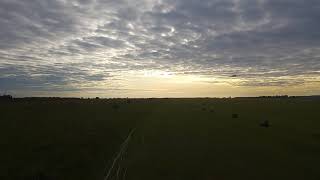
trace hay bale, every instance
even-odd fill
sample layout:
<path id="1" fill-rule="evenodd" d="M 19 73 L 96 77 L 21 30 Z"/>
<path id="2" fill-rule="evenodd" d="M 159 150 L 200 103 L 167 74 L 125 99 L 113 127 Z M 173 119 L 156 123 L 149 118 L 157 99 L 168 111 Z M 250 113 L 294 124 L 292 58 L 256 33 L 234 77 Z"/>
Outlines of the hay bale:
<path id="1" fill-rule="evenodd" d="M 268 120 L 263 120 L 265 121 L 260 122 L 260 127 L 262 127 L 266 128 L 270 127 L 270 124 Z"/>
<path id="2" fill-rule="evenodd" d="M 112 107 L 113 109 L 117 110 L 121 107 L 117 104 L 113 104 Z"/>
<path id="3" fill-rule="evenodd" d="M 44 172 L 40 172 L 36 174 L 31 177 L 30 178 L 30 179 L 31 180 L 31 179 L 34 180 L 49 180 L 53 179 L 51 178 L 43 173 Z M 29 179 L 29 178 L 27 178 L 25 179 Z"/>

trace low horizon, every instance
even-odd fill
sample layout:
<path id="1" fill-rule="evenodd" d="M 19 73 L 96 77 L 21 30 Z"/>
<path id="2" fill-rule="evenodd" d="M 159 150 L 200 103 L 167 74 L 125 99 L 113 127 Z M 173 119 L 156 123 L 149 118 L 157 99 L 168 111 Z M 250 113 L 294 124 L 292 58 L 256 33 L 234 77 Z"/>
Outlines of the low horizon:
<path id="1" fill-rule="evenodd" d="M 311 97 L 320 97 L 320 94 L 300 95 L 288 95 L 284 94 L 274 95 L 270 95 L 252 96 L 222 96 L 218 97 L 210 96 L 199 96 L 187 97 L 189 96 L 181 97 L 167 97 L 163 96 L 155 97 L 111 97 L 103 96 L 105 97 L 97 96 L 86 96 L 88 97 L 82 96 L 83 97 L 75 96 L 16 96 L 9 94 L 2 94 L 4 95 L 0 95 L 0 97 L 10 97 L 15 99 L 24 98 L 49 98 L 70 99 L 68 98 L 75 99 L 217 99 L 236 98 L 282 98 Z"/>

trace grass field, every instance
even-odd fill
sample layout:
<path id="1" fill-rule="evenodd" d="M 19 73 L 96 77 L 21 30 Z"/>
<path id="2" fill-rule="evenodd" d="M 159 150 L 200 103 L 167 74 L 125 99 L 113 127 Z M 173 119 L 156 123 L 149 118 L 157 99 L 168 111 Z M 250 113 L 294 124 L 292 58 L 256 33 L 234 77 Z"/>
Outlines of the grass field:
<path id="1" fill-rule="evenodd" d="M 202 99 L 103 99 L 91 100 L 69 99 L 16 99 L 15 102 L 0 103 L 0 180 L 24 179 L 85 180 L 103 180 L 110 169 L 110 175 L 108 179 L 147 180 L 227 180 L 241 179 L 268 180 L 281 179 L 320 180 L 320 100 L 309 98 L 257 98 L 213 99 Z M 263 120 L 268 120 L 271 126 L 266 128 L 259 125 Z M 238 114 L 238 118 L 233 118 L 231 114 Z M 114 160 L 114 165 L 111 169 Z"/>

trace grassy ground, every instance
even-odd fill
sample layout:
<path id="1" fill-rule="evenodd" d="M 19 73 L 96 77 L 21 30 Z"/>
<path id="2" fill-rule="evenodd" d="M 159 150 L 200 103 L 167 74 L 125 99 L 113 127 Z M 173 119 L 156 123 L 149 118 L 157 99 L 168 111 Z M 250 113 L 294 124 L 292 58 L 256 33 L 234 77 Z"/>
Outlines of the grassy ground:
<path id="1" fill-rule="evenodd" d="M 0 179 L 37 179 L 77 180 L 103 180 L 120 150 L 120 146 L 127 138 L 130 131 L 135 130 L 129 138 L 125 151 L 120 155 L 111 171 L 109 179 L 146 180 L 195 180 L 268 179 L 306 179 L 320 179 L 320 100 L 313 99 L 293 98 L 273 99 L 136 99 L 129 102 L 125 99 L 103 100 L 73 100 L 69 99 L 53 100 L 25 100 L 21 99 L 11 103 L 0 103 Z M 272 125 L 268 128 L 260 127 L 259 122 L 266 120 Z M 232 114 L 238 114 L 239 118 L 232 118 Z"/>

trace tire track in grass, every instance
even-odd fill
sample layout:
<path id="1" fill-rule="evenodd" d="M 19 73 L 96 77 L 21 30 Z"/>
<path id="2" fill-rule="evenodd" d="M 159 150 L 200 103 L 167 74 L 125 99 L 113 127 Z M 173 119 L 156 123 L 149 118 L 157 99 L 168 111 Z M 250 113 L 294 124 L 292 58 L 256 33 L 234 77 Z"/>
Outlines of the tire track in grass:
<path id="1" fill-rule="evenodd" d="M 114 168 L 119 161 L 120 160 L 118 159 L 123 160 L 123 156 L 122 156 L 126 151 L 131 138 L 133 134 L 136 130 L 136 128 L 132 129 L 129 133 L 127 137 L 121 145 L 120 148 L 119 152 L 118 152 L 113 160 L 111 167 L 109 168 L 107 172 L 105 178 L 104 176 L 104 180 L 109 180 L 109 178 L 110 178 Z M 119 177 L 120 170 L 121 168 L 121 164 L 119 164 L 118 168 L 116 174 L 117 172 L 117 177 Z M 125 175 L 124 176 L 125 178 Z"/>

